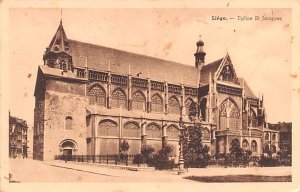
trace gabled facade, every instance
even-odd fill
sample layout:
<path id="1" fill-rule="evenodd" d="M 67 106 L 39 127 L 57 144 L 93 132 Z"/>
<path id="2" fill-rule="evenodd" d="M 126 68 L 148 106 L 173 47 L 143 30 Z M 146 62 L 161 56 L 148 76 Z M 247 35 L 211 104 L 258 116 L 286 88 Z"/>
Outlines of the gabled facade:
<path id="1" fill-rule="evenodd" d="M 129 144 L 129 154 L 138 154 L 142 146 L 148 144 L 154 146 L 157 151 L 168 143 L 174 146 L 174 155 L 178 155 L 179 118 L 182 117 L 184 124 L 188 127 L 194 124 L 188 116 L 191 103 L 195 102 L 201 108 L 198 119 L 202 118 L 202 141 L 211 148 L 211 155 L 228 152 L 231 139 L 238 139 L 242 144 L 250 148 L 252 141 L 255 142 L 255 152 L 261 153 L 263 128 L 265 123 L 263 101 L 255 97 L 244 81 L 237 77 L 228 53 L 223 59 L 205 65 L 204 41 L 200 40 L 196 43 L 195 66 L 187 65 L 101 46 L 68 39 L 66 35 L 61 22 L 50 44 L 46 49 L 44 56 L 44 65 L 39 66 L 35 92 L 36 103 L 35 108 L 34 133 L 34 158 L 42 160 L 54 159 L 55 155 L 65 154 L 92 155 L 118 154 L 121 141 L 126 140 Z"/>

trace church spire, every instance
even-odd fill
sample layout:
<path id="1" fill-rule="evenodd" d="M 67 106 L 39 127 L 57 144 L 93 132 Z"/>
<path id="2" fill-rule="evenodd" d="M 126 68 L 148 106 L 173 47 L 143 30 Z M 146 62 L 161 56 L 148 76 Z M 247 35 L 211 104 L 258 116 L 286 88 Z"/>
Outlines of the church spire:
<path id="1" fill-rule="evenodd" d="M 201 39 L 201 35 L 199 35 L 199 41 L 196 43 L 197 47 L 196 53 L 194 54 L 195 58 L 195 67 L 198 67 L 196 68 L 201 69 L 205 62 L 205 56 L 206 54 L 203 49 L 204 43 Z"/>
<path id="2" fill-rule="evenodd" d="M 62 24 L 62 19 L 61 17 L 60 23 L 57 30 L 52 39 L 48 47 L 47 47 L 43 57 L 45 64 L 46 65 L 53 68 L 57 68 L 61 69 L 65 71 L 73 71 L 72 58 L 69 52 L 69 42 Z"/>

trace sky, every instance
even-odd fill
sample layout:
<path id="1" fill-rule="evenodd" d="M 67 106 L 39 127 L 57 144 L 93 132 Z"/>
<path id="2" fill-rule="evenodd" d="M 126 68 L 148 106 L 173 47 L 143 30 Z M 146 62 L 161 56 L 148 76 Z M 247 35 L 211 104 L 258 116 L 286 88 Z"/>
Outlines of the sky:
<path id="1" fill-rule="evenodd" d="M 254 93 L 258 96 L 263 94 L 267 115 L 267 120 L 272 123 L 281 122 L 288 122 L 292 121 L 291 112 L 291 94 L 292 90 L 291 81 L 291 14 L 290 9 L 234 9 L 230 8 L 216 9 L 105 9 L 63 9 L 62 17 L 60 9 L 25 9 L 11 8 L 9 15 L 9 43 L 10 47 L 9 84 L 9 109 L 12 115 L 26 120 L 29 125 L 33 125 L 34 103 L 34 90 L 38 66 L 43 64 L 43 53 L 50 42 L 58 27 L 61 17 L 67 37 L 71 39 L 100 45 L 160 58 L 194 66 L 194 54 L 196 50 L 196 44 L 201 34 L 201 39 L 205 42 L 204 49 L 206 53 L 206 64 L 224 57 L 228 51 L 238 76 L 244 78 L 250 86 Z M 255 16 L 281 17 L 280 21 L 268 21 L 254 20 Z M 212 16 L 223 16 L 228 20 L 212 20 Z M 252 20 L 237 20 L 238 16 L 252 17 Z"/>

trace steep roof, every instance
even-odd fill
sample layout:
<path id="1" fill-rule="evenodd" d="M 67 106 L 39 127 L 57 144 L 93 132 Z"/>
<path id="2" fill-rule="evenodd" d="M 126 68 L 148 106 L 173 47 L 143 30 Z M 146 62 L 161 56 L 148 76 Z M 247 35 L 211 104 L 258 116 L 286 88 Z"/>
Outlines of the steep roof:
<path id="1" fill-rule="evenodd" d="M 201 70 L 200 81 L 201 84 L 205 84 L 209 83 L 209 74 L 212 73 L 212 74 L 216 72 L 218 69 L 223 60 L 223 58 L 222 58 L 218 60 L 208 64 L 204 65 Z"/>
<path id="2" fill-rule="evenodd" d="M 239 81 L 242 86 L 244 83 L 244 88 L 245 96 L 251 98 L 257 99 L 257 98 L 253 92 L 250 87 L 247 83 L 243 78 L 239 78 Z"/>
<path id="3" fill-rule="evenodd" d="M 55 53 L 63 52 L 68 53 L 68 48 L 69 50 L 68 44 L 68 40 L 61 21 L 59 26 L 49 45 L 47 48 L 46 53 L 47 54 L 49 52 L 57 52 Z"/>
<path id="4" fill-rule="evenodd" d="M 97 45 L 81 42 L 74 40 L 69 40 L 69 52 L 72 57 L 73 65 L 76 67 L 86 67 L 97 70 L 106 71 L 110 68 L 112 73 L 122 74 L 126 74 L 131 73 L 134 77 L 139 73 L 141 78 L 146 78 L 149 76 L 153 80 L 160 81 L 164 81 L 166 80 L 170 83 L 179 84 L 183 82 L 185 85 L 194 86 L 194 87 L 198 86 L 198 82 L 199 74 L 198 69 L 193 66 L 183 64 L 147 56 L 115 49 Z"/>

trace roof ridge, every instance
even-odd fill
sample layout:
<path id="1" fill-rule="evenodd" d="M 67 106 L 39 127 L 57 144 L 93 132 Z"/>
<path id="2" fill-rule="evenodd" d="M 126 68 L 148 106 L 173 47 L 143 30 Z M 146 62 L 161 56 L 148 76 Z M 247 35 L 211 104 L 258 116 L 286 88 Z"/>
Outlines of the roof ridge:
<path id="1" fill-rule="evenodd" d="M 131 52 L 119 49 L 114 48 L 101 45 L 85 42 L 80 41 L 72 39 L 68 39 L 69 42 L 74 42 L 81 43 L 89 45 L 96 47 L 100 47 L 109 49 L 122 52 L 125 53 L 135 55 L 141 57 L 152 59 L 159 60 L 163 62 L 170 62 L 174 64 L 182 65 L 186 67 L 189 67 L 194 68 L 194 66 L 193 65 L 189 65 L 187 64 L 181 63 L 174 61 L 158 58 L 153 56 L 145 55 L 138 53 Z"/>

